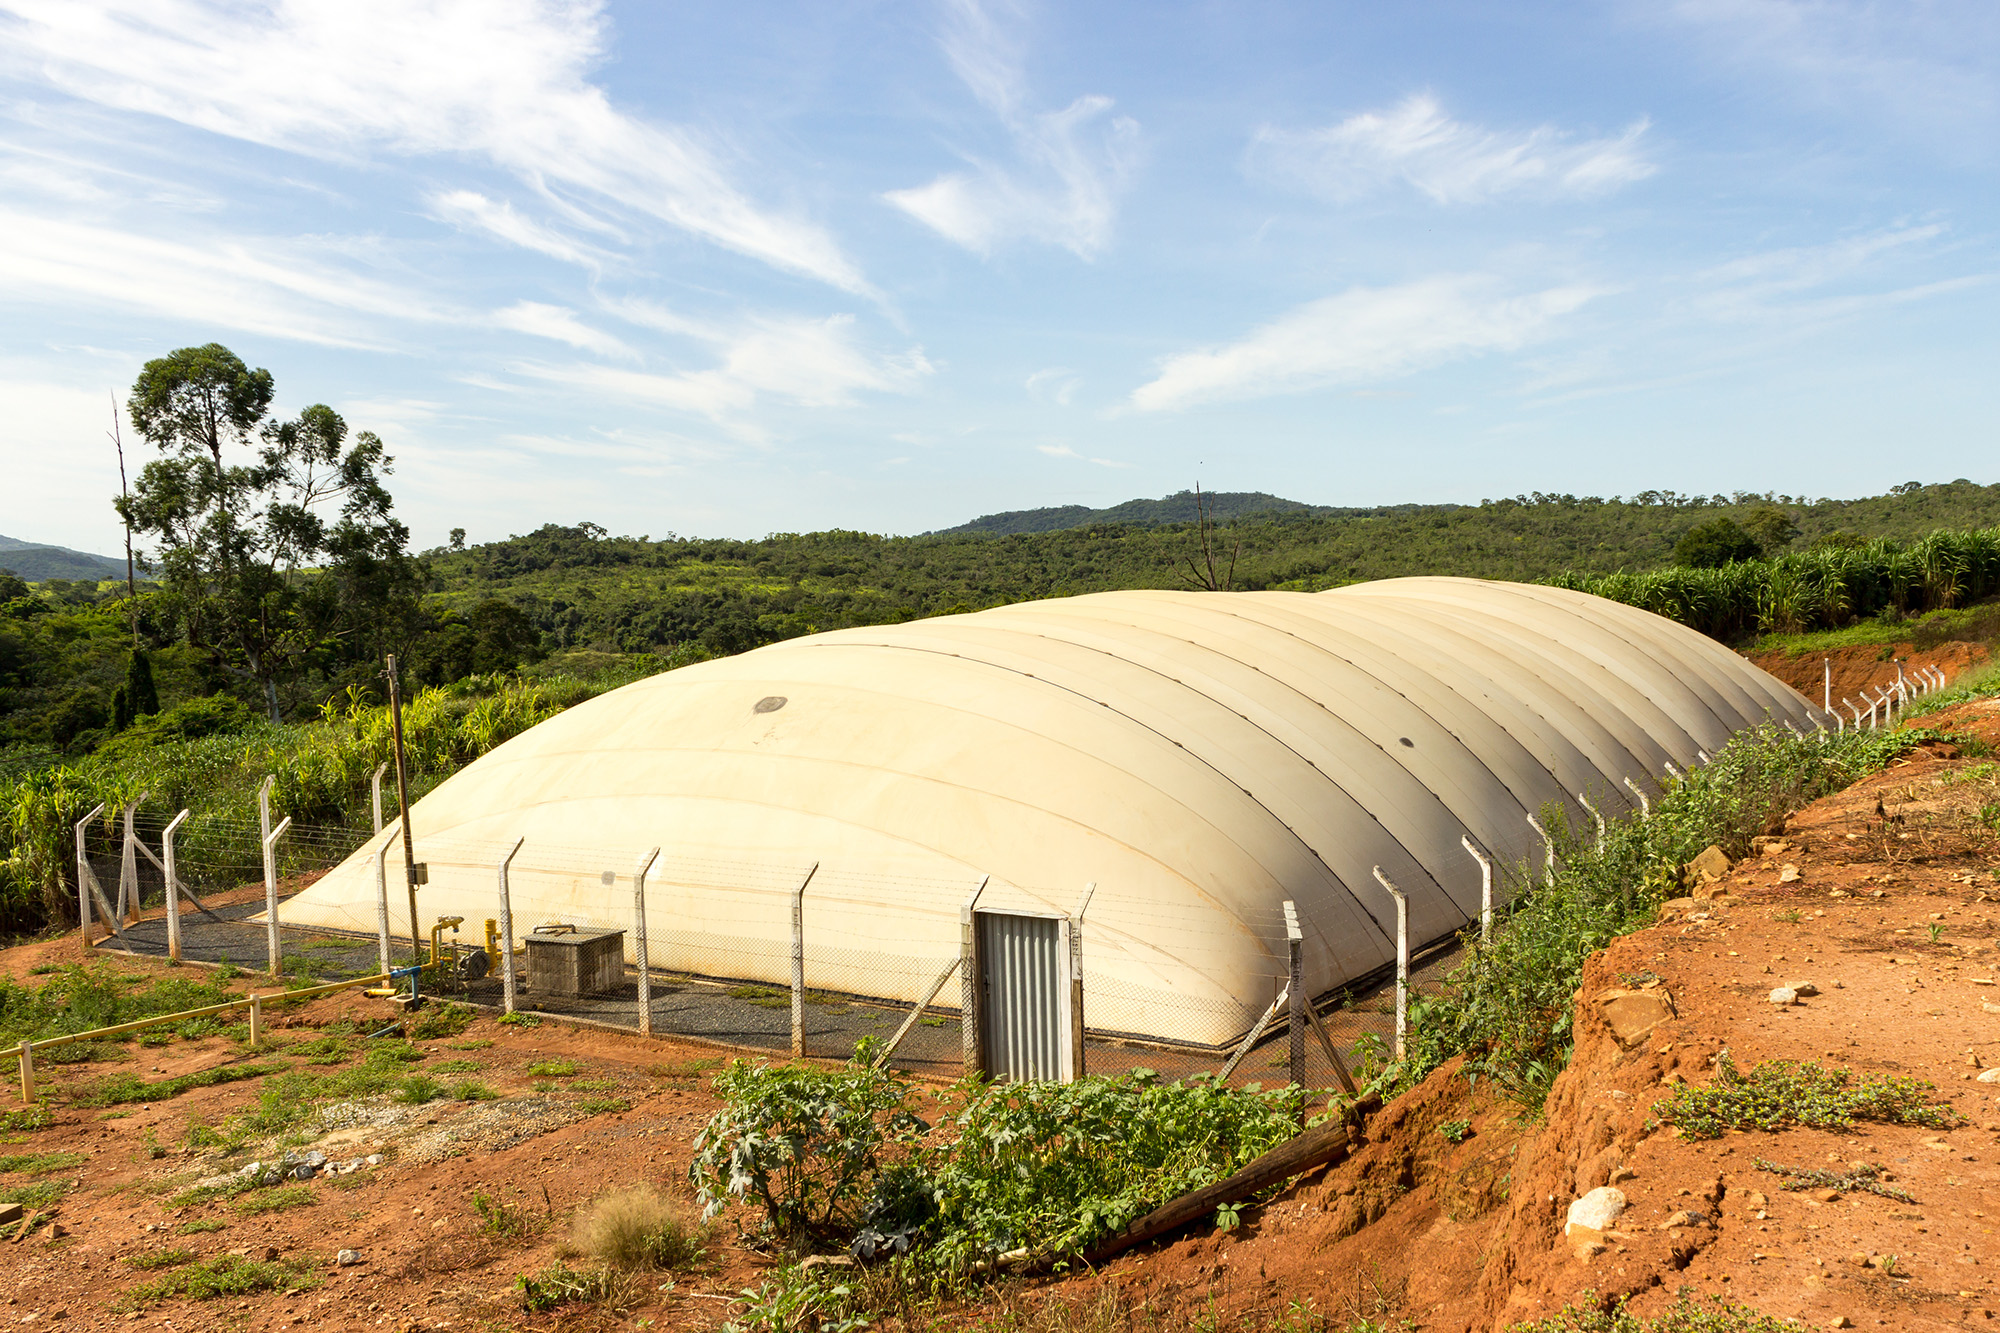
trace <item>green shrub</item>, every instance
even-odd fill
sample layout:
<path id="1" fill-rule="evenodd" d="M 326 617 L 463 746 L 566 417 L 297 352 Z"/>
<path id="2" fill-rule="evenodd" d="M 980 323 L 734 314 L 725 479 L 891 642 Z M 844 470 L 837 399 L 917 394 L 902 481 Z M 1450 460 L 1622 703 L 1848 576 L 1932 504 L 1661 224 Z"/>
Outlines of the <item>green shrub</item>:
<path id="1" fill-rule="evenodd" d="M 529 1313 L 544 1313 L 567 1304 L 600 1300 L 611 1291 L 611 1279 L 608 1273 L 573 1269 L 558 1258 L 541 1273 L 516 1275 L 516 1289 L 520 1293 L 522 1309 Z"/>
<path id="2" fill-rule="evenodd" d="M 131 1266 L 146 1272 L 182 1266 L 197 1257 L 195 1251 L 187 1249 L 170 1249 L 129 1256 L 124 1261 Z"/>
<path id="3" fill-rule="evenodd" d="M 1683 1138 L 1717 1139 L 1728 1129 L 1774 1131 L 1793 1126 L 1842 1131 L 1858 1120 L 1949 1129 L 1958 1122 L 1951 1104 L 1932 1100 L 1933 1084 L 1911 1077 L 1865 1075 L 1858 1079 L 1849 1069 L 1827 1069 L 1816 1062 L 1770 1061 L 1755 1066 L 1747 1076 L 1739 1074 L 1726 1050 L 1718 1060 L 1716 1081 L 1706 1086 L 1679 1085 L 1652 1109 L 1661 1122 L 1676 1126 Z"/>
<path id="4" fill-rule="evenodd" d="M 410 1040 L 434 1040 L 461 1035 L 477 1016 L 468 1006 L 454 1002 L 444 1004 L 428 1003 L 409 1030 Z"/>
<path id="5" fill-rule="evenodd" d="M 148 1083 L 137 1075 L 127 1074 L 118 1075 L 74 1089 L 68 1097 L 70 1104 L 81 1107 L 93 1107 L 169 1100 L 193 1089 L 264 1077 L 283 1072 L 284 1064 L 267 1063 L 224 1066 Z"/>
<path id="6" fill-rule="evenodd" d="M 1539 1320 L 1513 1324 L 1508 1333 L 1798 1333 L 1798 1323 L 1766 1314 L 1717 1296 L 1703 1302 L 1683 1295 L 1662 1313 L 1649 1319 L 1629 1314 L 1622 1299 L 1607 1308 L 1588 1302 L 1589 1292 L 1585 1300 Z"/>
<path id="7" fill-rule="evenodd" d="M 315 1204 L 316 1200 L 312 1190 L 307 1186 L 301 1185 L 282 1186 L 258 1192 L 232 1205 L 236 1212 L 246 1215 L 260 1215 Z"/>
<path id="8" fill-rule="evenodd" d="M 532 1062 L 526 1071 L 533 1077 L 571 1077 L 578 1072 L 579 1066 L 576 1061 L 564 1059 L 551 1059 Z"/>
<path id="9" fill-rule="evenodd" d="M 169 1299 L 204 1300 L 252 1295 L 266 1291 L 315 1288 L 318 1279 L 307 1271 L 284 1263 L 255 1261 L 237 1255 L 219 1255 L 181 1267 L 163 1277 L 127 1291 L 126 1303 L 138 1304 Z"/>
<path id="10" fill-rule="evenodd" d="M 409 1074 L 400 1079 L 392 1094 L 395 1100 L 411 1105 L 421 1105 L 444 1095 L 445 1087 L 435 1079 L 423 1074 Z"/>

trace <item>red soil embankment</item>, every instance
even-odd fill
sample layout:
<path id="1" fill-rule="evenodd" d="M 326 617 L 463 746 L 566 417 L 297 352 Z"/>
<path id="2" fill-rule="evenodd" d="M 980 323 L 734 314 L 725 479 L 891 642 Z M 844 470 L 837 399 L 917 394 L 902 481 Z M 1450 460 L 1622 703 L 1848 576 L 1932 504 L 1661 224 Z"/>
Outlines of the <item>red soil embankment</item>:
<path id="1" fill-rule="evenodd" d="M 1860 645 L 1793 656 L 1783 649 L 1749 655 L 1749 661 L 1800 692 L 1812 705 L 1822 705 L 1825 665 L 1832 664 L 1832 697 L 1836 706 L 1843 697 L 1860 702 L 1863 688 L 1872 693 L 1897 681 L 1899 657 L 1905 676 L 1926 665 L 1942 670 L 1948 681 L 1986 660 L 1990 653 L 1986 645 L 1952 641 L 1920 652 L 1908 642 L 1885 645 Z"/>

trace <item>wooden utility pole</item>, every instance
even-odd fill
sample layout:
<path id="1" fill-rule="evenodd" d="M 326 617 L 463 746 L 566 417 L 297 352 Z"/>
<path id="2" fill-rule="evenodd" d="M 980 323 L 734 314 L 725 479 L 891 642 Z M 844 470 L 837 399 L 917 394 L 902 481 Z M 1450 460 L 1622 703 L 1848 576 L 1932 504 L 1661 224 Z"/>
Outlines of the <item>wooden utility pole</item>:
<path id="1" fill-rule="evenodd" d="M 396 786 L 403 844 L 414 966 L 422 966 L 422 939 L 417 906 L 417 888 L 422 881 L 414 855 L 407 785 L 407 765 L 402 720 L 402 711 L 397 660 L 395 654 L 387 654 L 386 660 L 396 775 Z"/>

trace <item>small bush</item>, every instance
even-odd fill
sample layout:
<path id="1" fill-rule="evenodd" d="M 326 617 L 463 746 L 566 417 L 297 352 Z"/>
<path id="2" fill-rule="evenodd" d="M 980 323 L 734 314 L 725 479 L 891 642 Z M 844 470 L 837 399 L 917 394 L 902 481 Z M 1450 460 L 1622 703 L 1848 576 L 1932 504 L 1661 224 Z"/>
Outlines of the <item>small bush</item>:
<path id="1" fill-rule="evenodd" d="M 125 1257 L 125 1263 L 143 1271 L 155 1271 L 180 1266 L 193 1260 L 197 1256 L 192 1249 L 170 1249 Z"/>
<path id="2" fill-rule="evenodd" d="M 189 1235 L 215 1232 L 226 1229 L 227 1223 L 218 1219 L 197 1219 L 183 1223 L 176 1228 L 176 1234 Z"/>
<path id="3" fill-rule="evenodd" d="M 453 1084 L 449 1090 L 448 1095 L 451 1100 L 471 1102 L 498 1100 L 500 1093 L 485 1083 L 475 1080 L 466 1080 Z"/>
<path id="4" fill-rule="evenodd" d="M 608 1273 L 577 1270 L 558 1259 L 540 1274 L 532 1275 L 524 1274 L 516 1276 L 516 1289 L 520 1292 L 522 1308 L 529 1313 L 543 1313 L 566 1304 L 599 1300 L 609 1293 L 612 1279 Z"/>
<path id="5" fill-rule="evenodd" d="M 791 1333 L 795 1330 L 813 1329 L 820 1333 L 857 1333 L 870 1325 L 869 1312 L 863 1309 L 853 1286 L 845 1282 L 817 1278 L 812 1272 L 789 1267 L 755 1289 L 744 1289 L 740 1294 L 747 1307 L 741 1317 L 725 1325 L 725 1333 Z"/>
<path id="6" fill-rule="evenodd" d="M 581 1210 L 572 1225 L 572 1242 L 579 1251 L 610 1267 L 628 1270 L 683 1271 L 699 1267 L 706 1256 L 704 1228 L 687 1220 L 684 1207 L 658 1188 L 643 1185 L 605 1195 Z"/>
<path id="7" fill-rule="evenodd" d="M 38 1103 L 30 1106 L 0 1111 L 0 1133 L 32 1132 L 50 1127 L 54 1116 L 47 1105 Z"/>
<path id="8" fill-rule="evenodd" d="M 411 1040 L 432 1040 L 461 1035 L 477 1016 L 468 1006 L 453 1002 L 442 1004 L 429 1003 L 409 1030 Z"/>
<path id="9" fill-rule="evenodd" d="M 133 1074 L 116 1075 L 76 1089 L 69 1096 L 70 1103 L 81 1108 L 169 1100 L 195 1088 L 215 1086 L 284 1072 L 286 1065 L 268 1063 L 219 1067 L 150 1083 Z"/>
<path id="10" fill-rule="evenodd" d="M 591 1115 L 623 1112 L 631 1109 L 631 1103 L 625 1099 L 607 1098 L 585 1098 L 574 1103 L 575 1107 L 585 1115 Z"/>
<path id="11" fill-rule="evenodd" d="M 532 1077 L 567 1077 L 575 1075 L 580 1068 L 576 1061 L 551 1059 L 538 1061 L 530 1064 L 527 1071 Z"/>
<path id="12" fill-rule="evenodd" d="M 421 1105 L 442 1096 L 446 1090 L 439 1081 L 424 1074 L 408 1074 L 399 1081 L 392 1094 L 394 1100 L 411 1105 Z"/>
<path id="13" fill-rule="evenodd" d="M 1675 1125 L 1684 1138 L 1717 1139 L 1729 1128 L 1773 1131 L 1792 1126 L 1843 1131 L 1857 1120 L 1948 1129 L 1958 1122 L 1951 1104 L 1932 1101 L 1933 1084 L 1910 1077 L 1863 1076 L 1857 1081 L 1851 1070 L 1824 1068 L 1816 1062 L 1769 1061 L 1742 1076 L 1726 1052 L 1719 1058 L 1715 1083 L 1703 1086 L 1681 1085 L 1652 1109 L 1661 1122 Z"/>
<path id="14" fill-rule="evenodd" d="M 430 1067 L 432 1072 L 440 1074 L 455 1073 L 474 1073 L 481 1069 L 479 1062 L 469 1059 L 451 1059 L 434 1064 Z"/>
<path id="15" fill-rule="evenodd" d="M 17 1203 L 28 1209 L 45 1207 L 58 1201 L 75 1187 L 76 1181 L 52 1180 L 42 1180 L 37 1182 L 0 1191 L 0 1203 Z"/>
<path id="16" fill-rule="evenodd" d="M 480 1218 L 479 1230 L 486 1235 L 503 1238 L 512 1238 L 530 1235 L 540 1230 L 543 1221 L 525 1211 L 494 1200 L 482 1192 L 474 1192 L 473 1206 Z"/>

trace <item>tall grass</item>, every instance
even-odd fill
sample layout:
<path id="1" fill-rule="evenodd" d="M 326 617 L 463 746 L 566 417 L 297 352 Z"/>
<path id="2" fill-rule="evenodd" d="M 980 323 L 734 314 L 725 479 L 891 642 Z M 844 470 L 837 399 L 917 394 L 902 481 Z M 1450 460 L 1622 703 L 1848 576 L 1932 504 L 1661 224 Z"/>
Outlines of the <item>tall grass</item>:
<path id="1" fill-rule="evenodd" d="M 101 828 L 110 837 L 128 804 L 143 797 L 148 812 L 191 811 L 176 840 L 185 866 L 234 866 L 255 880 L 260 859 L 256 791 L 267 775 L 275 779 L 271 800 L 274 819 L 290 815 L 296 828 L 281 874 L 337 859 L 371 826 L 370 787 L 373 770 L 393 756 L 388 708 L 361 696 L 330 700 L 316 721 L 287 725 L 259 723 L 248 730 L 115 752 L 0 780 L 0 934 L 18 935 L 75 920 L 75 823 L 102 801 Z M 413 800 L 471 761 L 556 714 L 601 693 L 691 659 L 629 658 L 601 666 L 589 675 L 477 676 L 421 692 L 404 705 L 404 729 Z"/>
<path id="2" fill-rule="evenodd" d="M 1711 569 L 1672 568 L 1648 572 L 1595 576 L 1564 573 L 1546 582 L 1640 607 L 1726 641 L 1758 632 L 1787 634 L 1839 627 L 1872 617 L 1893 618 L 1961 606 L 2000 594 L 2000 527 L 1968 531 L 1937 531 L 1909 545 L 1881 539 L 1856 548 L 1823 547 Z"/>
<path id="3" fill-rule="evenodd" d="M 1475 927 L 1466 934 L 1464 959 L 1437 994 L 1412 1002 L 1406 1059 L 1392 1064 L 1378 1044 L 1367 1062 L 1369 1073 L 1390 1091 L 1412 1086 L 1450 1057 L 1465 1054 L 1472 1071 L 1495 1080 L 1528 1105 L 1539 1105 L 1570 1056 L 1574 999 L 1586 959 L 1620 935 L 1652 923 L 1662 902 L 1679 894 L 1682 867 L 1712 843 L 1734 859 L 1748 853 L 1750 838 L 1773 827 L 1790 811 L 1851 784 L 1937 733 L 1915 730 L 1797 736 L 1780 726 L 1769 725 L 1738 734 L 1710 763 L 1669 784 L 1649 816 L 1610 824 L 1602 848 L 1567 827 L 1553 808 L 1542 812 L 1559 848 L 1555 873 L 1532 880 L 1524 867 L 1512 872 L 1521 892 L 1483 945 Z"/>

